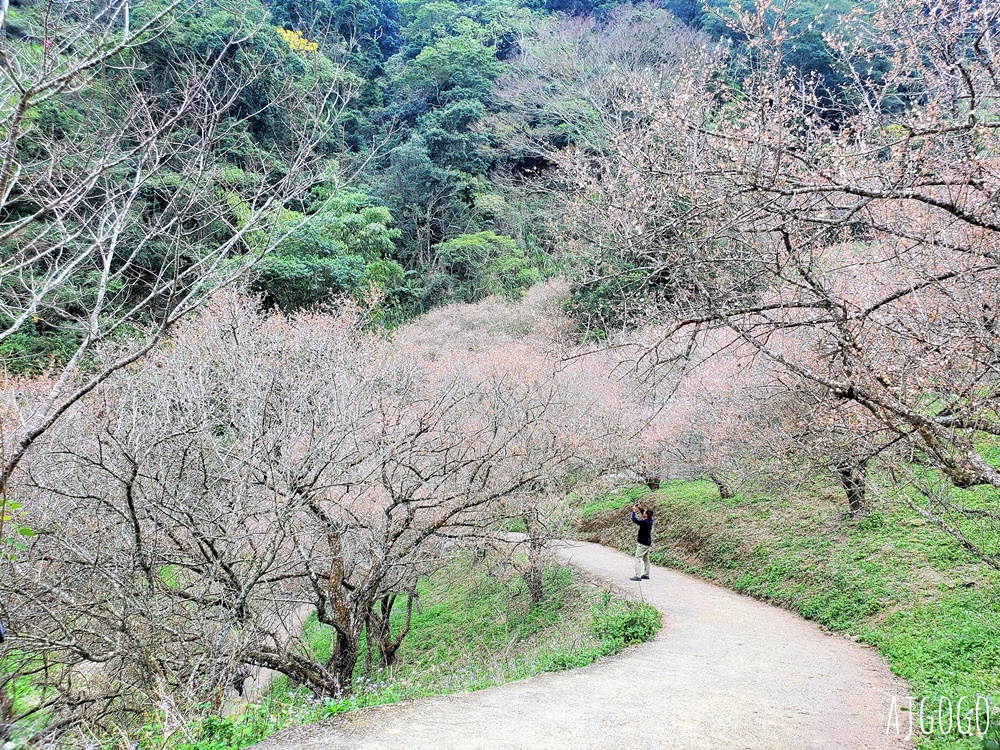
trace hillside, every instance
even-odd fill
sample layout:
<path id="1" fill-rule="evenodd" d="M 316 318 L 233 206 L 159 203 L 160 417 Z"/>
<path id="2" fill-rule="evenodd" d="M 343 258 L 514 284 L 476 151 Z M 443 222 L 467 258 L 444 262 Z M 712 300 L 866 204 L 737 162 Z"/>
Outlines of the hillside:
<path id="1" fill-rule="evenodd" d="M 986 721 L 997 688 L 996 580 L 1000 564 L 1000 15 L 990 3 L 899 0 L 632 4 L 591 0 L 118 0 L 86 4 L 0 3 L 0 741 L 5 747 L 226 748 L 245 746 L 284 726 L 377 703 L 494 685 L 590 663 L 655 635 L 658 611 L 590 588 L 553 559 L 553 542 L 579 529 L 623 549 L 632 530 L 621 509 L 649 500 L 659 521 L 655 560 L 720 581 L 877 647 L 919 700 Z M 967 724 L 963 742 L 996 750 L 1000 736 Z M 931 748 L 950 741 L 940 719 L 921 741 Z"/>
<path id="2" fill-rule="evenodd" d="M 994 708 L 1000 698 L 997 574 L 968 553 L 948 535 L 928 527 L 927 521 L 911 510 L 887 502 L 859 521 L 846 520 L 838 490 L 818 485 L 776 496 L 745 495 L 723 500 L 712 482 L 673 480 L 657 491 L 634 492 L 578 508 L 581 536 L 629 551 L 634 547 L 634 528 L 627 515 L 632 495 L 656 509 L 656 536 L 651 559 L 657 564 L 677 568 L 790 610 L 835 632 L 879 649 L 896 674 L 908 681 L 914 701 L 914 722 L 919 722 L 920 701 L 924 701 L 924 726 L 929 736 L 917 746 L 932 748 L 982 747 L 975 730 L 959 732 L 956 720 L 967 730 L 967 716 L 956 707 L 961 698 L 965 708 L 973 708 L 981 695 Z M 943 698 L 943 728 L 936 714 Z M 902 713 L 904 735 L 910 716 Z"/>

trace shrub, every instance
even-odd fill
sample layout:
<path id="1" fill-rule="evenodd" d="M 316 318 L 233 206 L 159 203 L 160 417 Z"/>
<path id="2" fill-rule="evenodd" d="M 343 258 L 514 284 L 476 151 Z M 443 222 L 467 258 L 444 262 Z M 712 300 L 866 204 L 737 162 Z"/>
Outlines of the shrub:
<path id="1" fill-rule="evenodd" d="M 516 241 L 506 235 L 498 235 L 491 231 L 482 231 L 472 234 L 465 234 L 437 245 L 435 251 L 448 273 L 457 280 L 456 296 L 463 301 L 474 302 L 491 295 L 513 300 L 519 298 L 524 291 L 542 278 Z"/>
<path id="2" fill-rule="evenodd" d="M 644 602 L 619 602 L 612 605 L 606 596 L 606 603 L 594 608 L 592 626 L 592 633 L 605 645 L 606 653 L 614 653 L 628 646 L 651 640 L 662 625 L 662 615 L 656 608 Z"/>

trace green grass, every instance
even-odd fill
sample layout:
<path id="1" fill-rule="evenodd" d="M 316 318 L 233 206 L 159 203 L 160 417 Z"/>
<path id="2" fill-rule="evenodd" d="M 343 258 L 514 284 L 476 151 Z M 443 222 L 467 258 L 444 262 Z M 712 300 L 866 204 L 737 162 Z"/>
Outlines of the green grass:
<path id="1" fill-rule="evenodd" d="M 23 735 L 29 735 L 44 728 L 48 720 L 46 711 L 37 711 L 39 706 L 57 696 L 54 688 L 41 687 L 36 674 L 46 666 L 37 656 L 27 655 L 19 649 L 9 649 L 0 661 L 0 669 L 5 677 L 4 696 L 9 703 L 7 708 L 12 716 L 28 715 L 17 723 L 17 730 Z"/>
<path id="2" fill-rule="evenodd" d="M 525 522 L 522 518 L 514 518 L 508 520 L 500 525 L 501 530 L 511 533 L 527 533 L 527 530 Z"/>
<path id="3" fill-rule="evenodd" d="M 850 521 L 845 514 L 846 502 L 838 491 L 821 487 L 779 498 L 756 497 L 722 500 L 712 483 L 671 481 L 644 499 L 655 507 L 658 520 L 652 556 L 654 563 L 679 568 L 795 611 L 830 628 L 877 647 L 885 656 L 894 672 L 907 680 L 915 697 L 931 696 L 936 707 L 939 697 L 975 699 L 976 693 L 991 696 L 993 705 L 1000 704 L 1000 576 L 964 551 L 959 544 L 901 503 L 883 506 L 862 520 Z M 633 531 L 619 511 L 580 517 L 582 525 L 593 536 L 612 541 L 625 550 L 631 548 Z M 979 739 L 960 740 L 953 736 L 921 738 L 923 748 L 981 748 Z"/>
<path id="4" fill-rule="evenodd" d="M 544 571 L 546 598 L 534 607 L 519 577 L 505 581 L 489 576 L 485 565 L 473 565 L 469 559 L 463 559 L 419 583 L 420 605 L 414 609 L 411 631 L 401 645 L 394 668 L 367 671 L 363 656 L 355 672 L 356 690 L 343 699 L 318 701 L 283 677 L 276 679 L 264 699 L 233 718 L 209 716 L 179 732 L 165 747 L 171 750 L 233 750 L 249 746 L 288 725 L 309 722 L 364 707 L 433 695 L 476 690 L 546 672 L 579 667 L 653 637 L 660 626 L 660 613 L 649 605 L 623 600 L 610 592 L 591 588 L 575 571 L 557 566 Z M 330 631 L 312 616 L 305 623 L 303 634 L 306 650 L 323 659 L 330 652 Z M 163 748 L 162 731 L 154 721 L 146 733 L 141 748 Z M 398 628 L 405 611 L 400 601 L 393 612 L 394 628 Z"/>
<path id="5" fill-rule="evenodd" d="M 650 490 L 645 486 L 634 486 L 615 490 L 588 502 L 580 510 L 580 515 L 585 518 L 607 511 L 629 507 L 639 499 L 649 494 Z"/>

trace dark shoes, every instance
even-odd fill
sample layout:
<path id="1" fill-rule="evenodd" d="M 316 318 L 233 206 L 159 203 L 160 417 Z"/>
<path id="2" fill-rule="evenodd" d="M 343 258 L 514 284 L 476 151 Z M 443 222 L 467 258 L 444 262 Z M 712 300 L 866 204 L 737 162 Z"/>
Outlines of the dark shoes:
<path id="1" fill-rule="evenodd" d="M 651 577 L 648 575 L 644 575 L 640 577 L 642 578 L 640 579 L 647 579 L 647 580 Z"/>
<path id="2" fill-rule="evenodd" d="M 638 581 L 642 580 L 640 577 L 634 576 L 629 579 L 629 580 L 634 581 Z"/>

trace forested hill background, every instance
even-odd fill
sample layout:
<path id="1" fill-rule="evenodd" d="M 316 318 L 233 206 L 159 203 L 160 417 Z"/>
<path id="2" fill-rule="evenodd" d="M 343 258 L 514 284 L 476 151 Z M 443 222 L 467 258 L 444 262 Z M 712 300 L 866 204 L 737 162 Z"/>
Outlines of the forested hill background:
<path id="1" fill-rule="evenodd" d="M 625 113 L 611 82 L 635 65 L 656 65 L 683 56 L 686 49 L 718 43 L 744 44 L 726 4 L 671 0 L 658 7 L 585 0 L 431 0 L 215 1 L 176 5 L 109 6 L 101 29 L 72 20 L 71 5 L 14 0 L 7 12 L 8 36 L 26 50 L 39 71 L 58 73 L 60 53 L 86 64 L 85 39 L 95 60 L 124 24 L 149 24 L 150 32 L 136 35 L 122 59 L 24 101 L 31 123 L 19 133 L 16 150 L 40 163 L 59 157 L 64 168 L 84 170 L 113 138 L 141 141 L 143 118 L 127 121 L 109 137 L 107 124 L 144 101 L 146 121 L 155 121 L 185 96 L 195 101 L 190 79 L 217 87 L 214 142 L 201 131 L 203 113 L 185 113 L 161 134 L 172 144 L 199 140 L 214 162 L 194 179 L 190 160 L 199 154 L 160 156 L 123 211 L 142 225 L 123 231 L 145 247 L 112 284 L 122 303 L 157 297 L 156 282 L 176 244 L 148 219 L 185 201 L 190 232 L 180 257 L 202 257 L 221 245 L 229 255 L 260 255 L 250 283 L 269 305 L 290 313 L 348 295 L 370 308 L 374 323 L 390 327 L 448 301 L 475 301 L 493 294 L 513 299 L 541 278 L 564 272 L 576 279 L 572 304 L 584 335 L 601 336 L 606 328 L 622 326 L 648 300 L 649 270 L 616 258 L 613 269 L 591 252 L 581 253 L 560 204 L 567 192 L 546 153 L 578 143 L 594 149 L 596 133 Z M 0 356 L 12 372 L 33 372 L 70 359 L 83 338 L 80 321 L 91 314 L 97 285 L 90 261 L 69 269 L 70 289 L 25 317 L 17 305 L 6 313 Z M 785 63 L 821 80 L 821 88 L 835 98 L 843 80 L 821 33 L 852 5 L 845 0 L 822 7 L 810 0 L 783 12 L 803 29 L 785 43 Z M 84 244 L 71 227 L 53 228 L 38 199 L 14 190 L 5 219 L 25 220 L 71 246 Z M 322 86 L 337 92 L 324 129 L 305 133 L 317 110 L 301 103 Z M 302 180 L 278 205 L 258 212 L 253 196 L 302 170 Z M 134 152 L 100 174 L 112 192 L 140 173 Z M 75 205 L 70 223 L 95 223 L 102 209 L 90 200 Z M 646 27 L 645 48 L 623 46 L 620 39 Z M 22 301 L 40 281 L 22 281 L 6 285 Z M 18 225 L 7 237 L 15 245 L 34 231 Z M 127 325 L 148 325 L 151 314 L 147 307 Z M 300 141 L 309 141 L 310 171 L 304 170 Z M 48 188 L 55 195 L 70 183 L 57 179 Z"/>

